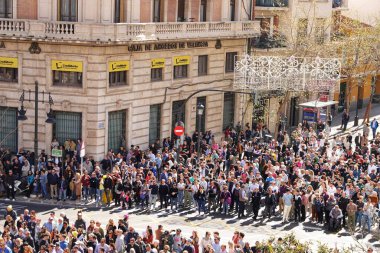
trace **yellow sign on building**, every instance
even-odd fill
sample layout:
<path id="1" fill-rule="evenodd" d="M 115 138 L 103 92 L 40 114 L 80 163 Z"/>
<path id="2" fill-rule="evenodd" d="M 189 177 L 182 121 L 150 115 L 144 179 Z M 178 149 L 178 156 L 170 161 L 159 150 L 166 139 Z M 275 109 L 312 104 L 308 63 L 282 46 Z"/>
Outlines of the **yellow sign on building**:
<path id="1" fill-rule="evenodd" d="M 18 58 L 2 57 L 0 57 L 0 67 L 5 68 L 18 68 Z"/>
<path id="2" fill-rule="evenodd" d="M 66 61 L 52 60 L 52 70 L 60 71 L 73 72 L 83 72 L 83 63 L 79 61 Z"/>
<path id="3" fill-rule="evenodd" d="M 186 65 L 190 64 L 190 56 L 176 56 L 178 57 L 173 57 L 173 65 L 175 66 Z"/>
<path id="4" fill-rule="evenodd" d="M 151 62 L 151 68 L 163 68 L 165 65 L 165 59 L 163 58 L 159 58 L 155 59 L 152 59 Z"/>
<path id="5" fill-rule="evenodd" d="M 129 70 L 129 61 L 110 61 L 108 65 L 109 72 L 116 72 L 125 71 Z"/>

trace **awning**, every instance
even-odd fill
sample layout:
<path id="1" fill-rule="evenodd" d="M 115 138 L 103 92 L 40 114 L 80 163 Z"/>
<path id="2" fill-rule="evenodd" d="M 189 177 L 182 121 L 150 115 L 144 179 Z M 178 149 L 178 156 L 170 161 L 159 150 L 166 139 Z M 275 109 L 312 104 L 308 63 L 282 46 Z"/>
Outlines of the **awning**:
<path id="1" fill-rule="evenodd" d="M 307 102 L 304 103 L 298 105 L 300 106 L 303 107 L 305 107 L 320 108 L 325 107 L 336 104 L 338 104 L 338 101 L 328 101 L 324 102 L 320 101 L 311 101 Z"/>

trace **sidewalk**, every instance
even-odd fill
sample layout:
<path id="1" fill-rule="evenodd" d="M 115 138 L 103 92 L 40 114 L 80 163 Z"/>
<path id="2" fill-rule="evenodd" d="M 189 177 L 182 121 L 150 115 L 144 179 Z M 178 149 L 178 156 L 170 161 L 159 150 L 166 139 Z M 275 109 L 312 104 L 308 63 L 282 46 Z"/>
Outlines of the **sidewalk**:
<path id="1" fill-rule="evenodd" d="M 332 123 L 332 127 L 330 135 L 330 139 L 336 136 L 343 136 L 348 134 L 351 133 L 352 135 L 363 129 L 363 125 L 362 124 L 364 115 L 366 110 L 366 106 L 361 109 L 358 112 L 359 119 L 359 123 L 357 127 L 354 127 L 354 121 L 356 113 L 356 111 L 352 110 L 349 112 L 350 116 L 350 120 L 347 126 L 347 130 L 344 132 L 340 129 L 342 117 L 342 113 L 337 114 L 333 119 Z M 372 106 L 370 116 L 370 122 L 375 118 L 380 119 L 380 104 L 372 104 Z M 370 141 L 372 138 L 372 133 L 371 131 L 369 138 Z"/>

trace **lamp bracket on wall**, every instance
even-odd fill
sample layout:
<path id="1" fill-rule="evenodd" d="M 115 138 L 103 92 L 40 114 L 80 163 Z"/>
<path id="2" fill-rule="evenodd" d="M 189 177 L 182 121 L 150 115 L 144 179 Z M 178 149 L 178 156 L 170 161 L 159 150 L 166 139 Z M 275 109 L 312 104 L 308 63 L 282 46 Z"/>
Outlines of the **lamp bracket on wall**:
<path id="1" fill-rule="evenodd" d="M 40 48 L 38 43 L 36 42 L 32 42 L 30 48 L 29 47 L 29 52 L 32 54 L 40 54 L 41 52 L 41 48 Z"/>

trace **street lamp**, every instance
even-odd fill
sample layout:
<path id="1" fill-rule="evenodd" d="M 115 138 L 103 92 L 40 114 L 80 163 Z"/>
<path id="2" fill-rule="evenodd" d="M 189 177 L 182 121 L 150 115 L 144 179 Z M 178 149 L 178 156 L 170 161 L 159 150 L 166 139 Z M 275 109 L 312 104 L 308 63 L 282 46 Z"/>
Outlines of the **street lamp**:
<path id="1" fill-rule="evenodd" d="M 35 116 L 34 129 L 34 142 L 35 164 L 35 168 L 37 168 L 38 164 L 38 103 L 40 102 L 45 103 L 45 93 L 43 90 L 42 95 L 42 102 L 39 98 L 38 83 L 36 80 L 35 84 L 34 97 L 35 109 L 35 113 L 34 118 Z M 26 111 L 24 108 L 25 95 L 25 91 L 23 91 L 21 95 L 19 100 L 21 103 L 20 111 L 19 109 L 18 112 L 17 120 L 22 121 L 23 121 L 27 120 Z M 51 107 L 54 103 L 50 93 L 48 95 L 49 99 L 48 104 L 49 102 L 50 109 L 48 113 L 47 114 L 47 118 L 45 122 L 51 124 L 55 123 L 55 120 L 53 112 L 51 108 Z M 29 90 L 29 102 L 31 102 L 30 96 L 31 94 L 31 90 Z"/>
<path id="2" fill-rule="evenodd" d="M 358 126 L 359 120 L 358 114 L 359 108 L 359 95 L 361 87 L 361 84 L 358 84 L 357 89 L 357 93 L 356 106 L 355 115 L 354 122 L 354 126 Z"/>
<path id="3" fill-rule="evenodd" d="M 197 149 L 197 153 L 198 161 L 199 163 L 200 155 L 200 150 L 201 144 L 200 146 L 201 138 L 201 122 L 202 116 L 204 112 L 204 104 L 203 106 L 200 102 L 197 106 L 198 123 L 198 134 Z"/>

